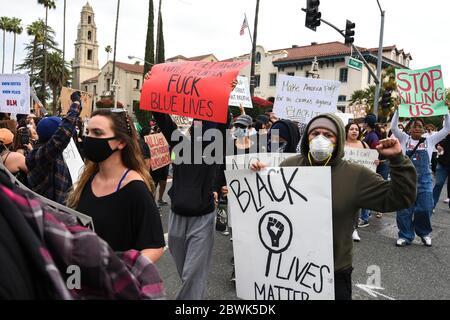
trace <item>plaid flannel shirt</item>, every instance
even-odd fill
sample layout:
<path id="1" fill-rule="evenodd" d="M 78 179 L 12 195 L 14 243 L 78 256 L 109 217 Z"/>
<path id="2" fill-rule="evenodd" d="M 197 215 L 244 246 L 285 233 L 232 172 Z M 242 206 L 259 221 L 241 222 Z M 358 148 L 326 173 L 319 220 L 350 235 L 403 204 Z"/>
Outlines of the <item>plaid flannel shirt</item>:
<path id="1" fill-rule="evenodd" d="M 55 296 L 64 299 L 165 299 L 165 294 L 162 280 L 154 264 L 139 252 L 135 250 L 131 250 L 121 253 L 114 253 L 107 243 L 89 229 L 79 225 L 75 217 L 62 212 L 57 212 L 35 199 L 28 193 L 19 189 L 12 190 L 0 184 L 0 191 L 24 216 L 26 220 L 33 230 L 38 240 L 33 253 L 38 252 L 45 264 L 44 268 L 52 285 Z M 70 266 L 76 266 L 80 269 L 81 281 L 81 289 L 68 289 L 66 285 L 68 278 L 73 274 L 68 272 Z"/>
<path id="2" fill-rule="evenodd" d="M 72 182 L 69 170 L 63 158 L 63 152 L 70 142 L 72 137 L 76 121 L 81 111 L 81 105 L 73 102 L 67 115 L 62 121 L 59 127 L 53 136 L 44 144 L 32 150 L 26 157 L 26 165 L 28 169 L 28 180 L 30 188 L 34 191 L 47 198 L 64 205 L 68 190 L 72 187 Z"/>

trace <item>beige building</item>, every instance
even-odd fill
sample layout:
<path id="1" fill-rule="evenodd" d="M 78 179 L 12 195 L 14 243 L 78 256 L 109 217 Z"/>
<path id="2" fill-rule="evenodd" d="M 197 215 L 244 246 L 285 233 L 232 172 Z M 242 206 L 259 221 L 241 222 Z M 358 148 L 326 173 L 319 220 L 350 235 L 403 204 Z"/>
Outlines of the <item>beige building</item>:
<path id="1" fill-rule="evenodd" d="M 118 102 L 122 103 L 124 107 L 130 111 L 134 111 L 139 107 L 140 95 L 140 91 L 142 87 L 144 67 L 139 64 L 131 64 L 119 62 L 116 62 L 115 75 L 115 80 L 117 80 L 118 86 L 116 89 Z M 114 89 L 112 83 L 112 78 L 113 62 L 111 60 L 103 66 L 98 75 L 81 83 L 81 90 L 94 94 L 94 101 L 96 101 L 106 98 L 110 98 Z M 95 111 L 95 102 L 92 104 Z"/>
<path id="2" fill-rule="evenodd" d="M 206 55 L 197 56 L 188 58 L 181 55 L 178 55 L 174 57 L 167 59 L 166 58 L 166 62 L 172 62 L 189 61 L 193 61 L 212 62 L 216 62 L 219 60 L 212 54 L 204 54 Z"/>
<path id="3" fill-rule="evenodd" d="M 81 83 L 86 80 L 96 76 L 99 72 L 98 55 L 97 32 L 95 21 L 95 15 L 93 10 L 88 1 L 87 4 L 82 8 L 80 21 L 78 26 L 77 37 L 75 44 L 75 54 L 72 63 L 73 80 L 72 87 L 81 90 Z"/>
<path id="4" fill-rule="evenodd" d="M 262 98 L 273 101 L 276 94 L 276 80 L 278 74 L 285 74 L 295 76 L 307 77 L 311 67 L 312 63 L 316 57 L 319 67 L 319 74 L 321 79 L 336 80 L 341 82 L 338 106 L 340 110 L 344 111 L 353 92 L 375 84 L 374 80 L 365 66 L 360 71 L 347 67 L 345 58 L 351 56 L 351 48 L 340 42 L 330 42 L 321 44 L 313 43 L 307 46 L 293 46 L 290 48 L 267 51 L 261 46 L 257 46 L 256 50 L 255 81 L 255 95 Z M 412 58 L 410 54 L 396 48 L 396 46 L 392 46 L 383 48 L 383 58 L 382 69 L 392 66 L 397 67 L 408 68 Z M 378 48 L 370 49 L 358 48 L 376 74 L 376 67 Z M 250 60 L 249 54 L 226 60 L 224 61 L 246 61 Z M 241 70 L 241 75 L 250 77 L 250 65 Z M 357 57 L 353 52 L 353 57 Z"/>

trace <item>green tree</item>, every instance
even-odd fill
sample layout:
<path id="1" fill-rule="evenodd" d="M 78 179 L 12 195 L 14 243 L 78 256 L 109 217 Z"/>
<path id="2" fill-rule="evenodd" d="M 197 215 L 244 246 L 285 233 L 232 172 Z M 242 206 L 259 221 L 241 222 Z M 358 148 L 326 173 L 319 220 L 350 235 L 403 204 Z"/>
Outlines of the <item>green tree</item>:
<path id="1" fill-rule="evenodd" d="M 45 30 L 45 24 L 39 25 L 43 20 L 38 20 L 27 27 L 27 33 L 33 37 L 31 41 L 25 46 L 25 57 L 22 63 L 17 66 L 16 70 L 21 70 L 27 72 L 30 76 L 31 85 L 35 88 L 37 95 L 42 102 L 46 100 L 50 96 L 46 89 L 47 87 L 44 83 L 44 52 L 48 53 L 50 51 L 59 51 L 57 44 L 54 38 L 55 37 L 55 33 L 51 27 L 47 27 L 47 37 L 44 41 L 43 30 Z M 46 41 L 46 51 L 43 50 L 43 42 Z"/>
<path id="2" fill-rule="evenodd" d="M 165 61 L 165 46 L 164 42 L 163 25 L 162 12 L 161 8 L 162 4 L 162 0 L 160 0 L 160 3 L 158 13 L 158 23 L 157 30 L 156 51 L 156 63 L 164 63 Z"/>
<path id="3" fill-rule="evenodd" d="M 23 31 L 23 27 L 21 25 L 21 19 L 13 17 L 11 20 L 11 31 L 14 35 L 13 57 L 12 62 L 12 73 L 14 73 L 15 68 L 15 61 L 16 43 L 16 38 L 17 34 L 21 35 Z"/>
<path id="4" fill-rule="evenodd" d="M 3 44 L 2 49 L 3 47 L 2 58 L 2 73 L 4 73 L 5 55 L 5 42 L 6 32 L 10 32 L 11 30 L 11 19 L 8 17 L 2 16 L 4 17 L 0 17 L 0 30 L 4 31 L 3 32 Z"/>
<path id="5" fill-rule="evenodd" d="M 56 5 L 54 0 L 38 0 L 38 4 L 44 5 L 45 9 L 45 24 L 44 39 L 45 39 L 43 43 L 44 59 L 44 83 L 46 86 L 47 82 L 47 55 L 46 44 L 47 32 L 46 32 L 48 25 L 48 13 L 49 9 L 56 9 Z M 46 106 L 45 100 L 41 102 Z"/>
<path id="6" fill-rule="evenodd" d="M 112 54 L 112 47 L 109 45 L 105 47 L 105 51 L 107 54 L 107 62 L 109 62 L 109 56 L 111 52 Z"/>
<path id="7" fill-rule="evenodd" d="M 147 62 L 144 62 L 144 76 L 150 70 L 152 66 L 147 63 L 148 62 L 154 64 L 155 55 L 154 34 L 154 11 L 153 0 L 149 0 L 148 24 L 147 28 L 147 32 L 146 45 L 144 59 Z M 140 110 L 139 104 L 133 105 L 133 107 L 137 120 L 142 127 L 149 127 L 149 123 L 152 117 L 151 112 L 144 110 Z"/>
<path id="8" fill-rule="evenodd" d="M 33 46 L 32 55 L 32 63 L 30 69 L 30 76 L 32 83 L 36 80 L 32 78 L 34 76 L 34 72 L 36 59 L 36 55 L 37 49 L 39 44 L 44 42 L 44 37 L 45 29 L 46 29 L 44 21 L 42 19 L 38 19 L 38 20 L 34 22 L 27 26 L 27 33 L 28 35 L 33 37 L 33 41 L 32 42 Z"/>
<path id="9" fill-rule="evenodd" d="M 62 53 L 59 49 L 58 51 L 53 51 L 48 54 L 48 82 L 50 89 L 52 93 L 52 112 L 54 115 L 57 114 L 56 110 L 58 102 L 59 95 L 61 91 L 62 86 L 69 86 L 70 72 L 69 65 L 63 60 Z M 65 81 L 63 84 L 62 80 L 64 76 Z"/>

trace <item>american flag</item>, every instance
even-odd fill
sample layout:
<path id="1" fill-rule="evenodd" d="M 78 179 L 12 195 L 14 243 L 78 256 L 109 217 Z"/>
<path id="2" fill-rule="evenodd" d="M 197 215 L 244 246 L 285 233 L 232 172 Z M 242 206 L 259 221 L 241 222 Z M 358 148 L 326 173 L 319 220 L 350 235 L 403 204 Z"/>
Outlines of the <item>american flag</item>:
<path id="1" fill-rule="evenodd" d="M 244 35 L 245 28 L 249 27 L 248 26 L 247 20 L 246 17 L 245 17 L 242 25 L 240 30 L 240 34 L 241 36 Z"/>

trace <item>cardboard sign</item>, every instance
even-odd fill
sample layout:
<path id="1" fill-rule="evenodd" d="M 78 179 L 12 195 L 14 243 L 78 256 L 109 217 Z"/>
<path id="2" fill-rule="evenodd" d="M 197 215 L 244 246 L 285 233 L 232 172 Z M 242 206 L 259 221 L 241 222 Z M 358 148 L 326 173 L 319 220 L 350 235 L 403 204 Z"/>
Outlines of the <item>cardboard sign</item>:
<path id="1" fill-rule="evenodd" d="M 441 66 L 437 66 L 419 70 L 399 69 L 395 70 L 398 93 L 400 97 L 399 114 L 400 117 L 429 117 L 433 116 L 444 115 L 448 113 L 448 109 L 445 103 L 445 88 L 443 82 L 443 78 Z"/>
<path id="2" fill-rule="evenodd" d="M 71 139 L 69 144 L 66 148 L 63 153 L 63 157 L 68 168 L 71 176 L 72 182 L 72 184 L 76 184 L 84 168 L 84 163 L 79 153 L 75 143 L 73 139 Z"/>
<path id="3" fill-rule="evenodd" d="M 186 116 L 171 115 L 171 117 L 174 122 L 177 126 L 182 128 L 185 127 L 189 127 L 192 125 L 193 119 L 194 118 L 184 117 Z"/>
<path id="4" fill-rule="evenodd" d="M 238 83 L 234 90 L 231 92 L 228 105 L 229 104 L 231 106 L 235 106 L 239 107 L 242 103 L 243 108 L 253 108 L 250 93 L 248 78 L 244 76 L 238 76 L 237 81 L 238 79 Z"/>
<path id="5" fill-rule="evenodd" d="M 28 74 L 0 74 L 0 112 L 10 113 L 15 114 L 30 114 L 30 82 Z"/>
<path id="6" fill-rule="evenodd" d="M 258 173 L 247 170 L 226 171 L 229 202 L 233 212 L 233 246 L 235 267 L 237 296 L 242 299 L 257 300 L 299 300 L 334 299 L 334 278 L 331 189 L 331 171 L 329 167 L 286 167 L 282 168 L 269 168 Z"/>
<path id="7" fill-rule="evenodd" d="M 364 118 L 367 114 L 367 110 L 366 112 L 367 106 L 368 105 L 362 104 L 353 104 L 355 105 L 351 105 L 346 108 L 346 112 L 349 114 L 353 114 L 353 119 L 355 119 Z"/>
<path id="8" fill-rule="evenodd" d="M 371 170 L 371 171 L 376 172 L 377 167 L 375 164 L 375 160 L 378 160 L 379 155 L 378 151 L 371 149 L 362 149 L 344 147 L 345 154 L 344 159 L 352 163 L 356 163 L 364 166 Z"/>
<path id="9" fill-rule="evenodd" d="M 146 136 L 145 137 L 145 141 L 148 145 L 150 149 L 151 156 L 150 160 L 151 164 L 151 168 L 153 171 L 166 166 L 170 164 L 171 160 L 168 143 L 162 133 L 158 133 Z"/>
<path id="10" fill-rule="evenodd" d="M 153 66 L 150 77 L 144 81 L 140 103 L 140 109 L 156 112 L 179 115 L 204 120 L 221 123 L 226 123 L 227 117 L 229 96 L 232 88 L 231 83 L 237 76 L 240 69 L 246 66 L 249 62 L 207 62 L 186 61 L 182 62 L 160 64 Z"/>
<path id="11" fill-rule="evenodd" d="M 61 110 L 62 114 L 67 114 L 72 103 L 70 97 L 73 92 L 80 91 L 81 95 L 82 107 L 82 111 L 80 115 L 81 119 L 86 119 L 91 117 L 93 95 L 90 93 L 65 87 L 62 87 L 60 95 L 61 106 Z"/>
<path id="12" fill-rule="evenodd" d="M 337 110 L 337 103 L 339 94 L 340 82 L 336 81 L 324 80 L 283 75 L 279 75 L 277 81 L 277 94 L 274 105 L 274 112 L 279 118 L 286 119 L 301 123 L 308 123 L 314 117 L 320 114 L 327 113 L 335 113 Z"/>

